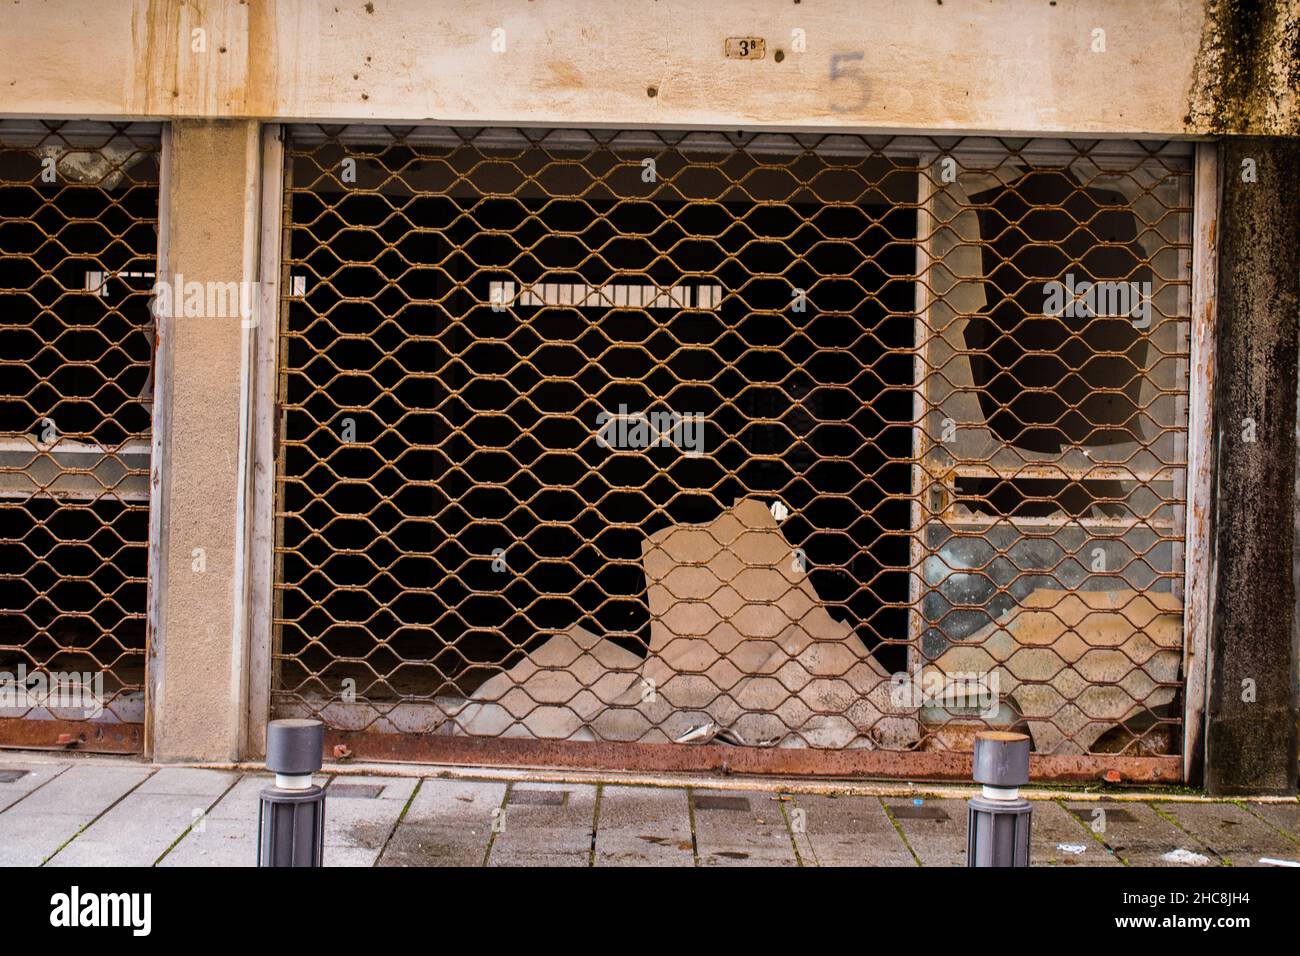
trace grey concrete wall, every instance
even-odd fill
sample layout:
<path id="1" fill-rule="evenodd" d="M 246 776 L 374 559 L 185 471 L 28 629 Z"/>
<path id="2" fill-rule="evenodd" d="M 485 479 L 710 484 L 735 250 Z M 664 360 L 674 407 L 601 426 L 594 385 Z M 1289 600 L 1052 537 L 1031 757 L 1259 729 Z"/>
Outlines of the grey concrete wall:
<path id="1" fill-rule="evenodd" d="M 1300 345 L 1300 195 L 1293 184 L 1300 165 L 1300 141 L 1257 138 L 1225 139 L 1220 156 L 1221 186 L 1218 245 L 1217 466 L 1214 605 L 1207 719 L 1206 785 L 1215 793 L 1262 791 L 1295 792 L 1297 774 L 1296 599 L 1292 568 L 1296 504 L 1297 349 Z"/>

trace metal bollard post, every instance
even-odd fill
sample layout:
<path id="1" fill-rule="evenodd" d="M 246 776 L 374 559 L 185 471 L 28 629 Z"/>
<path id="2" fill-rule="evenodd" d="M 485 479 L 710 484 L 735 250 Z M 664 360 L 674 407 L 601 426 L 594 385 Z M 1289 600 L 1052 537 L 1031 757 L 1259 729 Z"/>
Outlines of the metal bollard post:
<path id="1" fill-rule="evenodd" d="M 322 867 L 325 795 L 324 789 L 313 783 L 312 774 L 322 768 L 323 722 L 306 719 L 273 720 L 267 726 L 266 767 L 276 774 L 275 784 L 261 791 L 258 824 L 258 867 Z"/>
<path id="2" fill-rule="evenodd" d="M 974 781 L 983 785 L 982 795 L 968 800 L 968 867 L 1024 867 L 1029 865 L 1031 804 L 1020 797 L 1018 788 L 1028 783 L 1030 738 L 1024 734 L 990 731 L 977 734 L 974 746 Z"/>

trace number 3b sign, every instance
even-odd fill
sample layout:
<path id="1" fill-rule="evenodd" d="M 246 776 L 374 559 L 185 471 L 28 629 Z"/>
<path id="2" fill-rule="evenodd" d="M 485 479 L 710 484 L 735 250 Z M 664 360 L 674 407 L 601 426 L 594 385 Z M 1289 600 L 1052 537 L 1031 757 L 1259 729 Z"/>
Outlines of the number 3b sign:
<path id="1" fill-rule="evenodd" d="M 730 37 L 725 40 L 724 52 L 725 58 L 748 59 L 763 59 L 765 55 L 765 39 L 758 37 Z"/>

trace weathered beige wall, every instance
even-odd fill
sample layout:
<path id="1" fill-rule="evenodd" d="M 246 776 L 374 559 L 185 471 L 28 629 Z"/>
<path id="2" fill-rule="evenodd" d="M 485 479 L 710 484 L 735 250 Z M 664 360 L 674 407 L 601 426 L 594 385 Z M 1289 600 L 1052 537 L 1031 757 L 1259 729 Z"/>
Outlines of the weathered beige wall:
<path id="1" fill-rule="evenodd" d="M 159 558 L 164 563 L 160 613 L 151 648 L 152 731 L 154 756 L 159 760 L 236 759 L 246 680 L 242 630 L 235 607 L 242 570 L 239 553 L 241 383 L 245 375 L 246 334 L 239 317 L 177 316 L 162 320 L 157 362 L 166 364 L 162 376 L 168 395 L 159 397 L 169 410 L 162 437 L 162 485 L 154 497 L 166 530 Z M 172 282 L 226 283 L 252 280 L 256 231 L 249 226 L 257 190 L 258 123 L 246 121 L 194 122 L 173 123 L 167 239 L 168 257 L 163 278 Z"/>
<path id="2" fill-rule="evenodd" d="M 826 126 L 884 130 L 925 129 L 1180 135 L 1221 131 L 1296 132 L 1293 57 L 1300 0 L 1262 0 L 1263 15 L 1230 15 L 1212 0 L 1003 0 L 805 0 L 369 0 L 6 0 L 0 11 L 0 114 L 41 116 L 183 116 L 693 126 Z M 755 61 L 723 59 L 724 38 L 759 35 L 767 40 L 767 56 Z M 493 29 L 505 29 L 505 52 L 492 53 Z M 793 51 L 792 30 L 806 34 L 806 53 Z M 205 30 L 205 51 L 192 50 L 195 29 Z M 1250 106 L 1251 89 L 1262 86 L 1267 96 Z M 1105 51 L 1096 53 L 1097 30 L 1104 31 Z"/>

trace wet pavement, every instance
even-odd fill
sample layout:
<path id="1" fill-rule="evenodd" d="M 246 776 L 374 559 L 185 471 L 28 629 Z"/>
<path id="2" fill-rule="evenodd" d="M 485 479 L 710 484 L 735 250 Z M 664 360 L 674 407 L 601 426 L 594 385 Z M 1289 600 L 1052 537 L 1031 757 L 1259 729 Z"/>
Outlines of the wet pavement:
<path id="1" fill-rule="evenodd" d="M 760 789 L 634 784 L 618 780 L 569 782 L 326 773 L 316 779 L 328 788 L 324 864 L 340 866 L 964 866 L 966 847 L 965 800 L 921 795 L 807 794 L 765 780 Z M 272 779 L 263 773 L 40 758 L 0 755 L 0 866 L 247 866 L 255 864 L 258 793 Z M 1300 864 L 1300 802 L 1251 800 L 1073 799 L 1060 796 L 1033 800 L 1032 864 L 1039 866 L 1247 866 Z"/>

